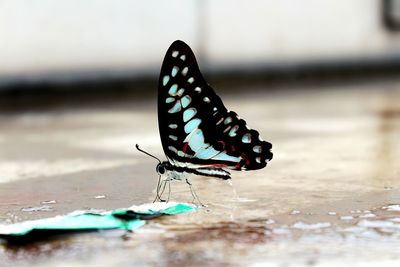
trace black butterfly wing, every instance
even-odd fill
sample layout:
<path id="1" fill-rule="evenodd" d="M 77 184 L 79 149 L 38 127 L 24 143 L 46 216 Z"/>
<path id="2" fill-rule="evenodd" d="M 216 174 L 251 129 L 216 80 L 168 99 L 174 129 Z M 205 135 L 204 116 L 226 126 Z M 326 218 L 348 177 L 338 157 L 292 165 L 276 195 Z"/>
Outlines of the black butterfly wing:
<path id="1" fill-rule="evenodd" d="M 158 97 L 158 108 L 159 128 L 163 149 L 170 163 L 176 166 L 193 168 L 210 167 L 228 167 L 235 170 L 253 170 L 265 167 L 268 161 L 272 159 L 271 144 L 260 139 L 258 131 L 247 128 L 245 120 L 239 118 L 235 112 L 227 110 L 221 100 L 203 78 L 193 53 L 189 46 L 183 42 L 178 40 L 173 43 L 168 50 L 164 59 L 159 80 Z"/>

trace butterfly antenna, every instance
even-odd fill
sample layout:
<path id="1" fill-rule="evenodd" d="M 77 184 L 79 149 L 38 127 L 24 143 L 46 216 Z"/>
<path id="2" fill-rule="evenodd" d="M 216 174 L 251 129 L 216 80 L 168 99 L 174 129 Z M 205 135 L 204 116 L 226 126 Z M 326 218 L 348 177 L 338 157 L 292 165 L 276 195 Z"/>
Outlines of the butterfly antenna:
<path id="1" fill-rule="evenodd" d="M 161 160 L 158 158 L 145 151 L 141 149 L 140 149 L 138 144 L 136 144 L 136 149 L 141 152 L 155 159 L 161 164 Z"/>

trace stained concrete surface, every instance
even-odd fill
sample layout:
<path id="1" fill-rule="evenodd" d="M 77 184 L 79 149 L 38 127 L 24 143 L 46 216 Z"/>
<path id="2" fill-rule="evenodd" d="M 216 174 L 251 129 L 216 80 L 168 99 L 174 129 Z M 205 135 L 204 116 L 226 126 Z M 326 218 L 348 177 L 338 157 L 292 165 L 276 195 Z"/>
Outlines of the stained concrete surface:
<path id="1" fill-rule="evenodd" d="M 265 169 L 249 172 L 234 172 L 231 182 L 203 177 L 193 177 L 192 181 L 201 200 L 208 206 L 194 213 L 155 219 L 133 234 L 116 231 L 70 236 L 20 247 L 0 246 L 0 266 L 23 266 L 30 265 L 53 266 L 300 266 L 397 266 L 400 262 L 400 169 L 398 165 L 400 158 L 400 81 L 386 81 L 372 84 L 332 86 L 316 89 L 302 88 L 287 90 L 273 90 L 246 87 L 232 95 L 226 90 L 220 94 L 227 107 L 246 119 L 250 127 L 258 129 L 263 138 L 273 143 L 274 158 Z M 76 209 L 110 209 L 148 202 L 153 200 L 157 177 L 155 171 L 156 161 L 133 149 L 136 142 L 150 152 L 163 157 L 158 131 L 155 99 L 139 100 L 132 98 L 123 102 L 55 109 L 33 110 L 0 114 L 0 224 L 65 214 Z M 171 199 L 181 201 L 191 201 L 192 197 L 186 184 L 173 181 Z"/>

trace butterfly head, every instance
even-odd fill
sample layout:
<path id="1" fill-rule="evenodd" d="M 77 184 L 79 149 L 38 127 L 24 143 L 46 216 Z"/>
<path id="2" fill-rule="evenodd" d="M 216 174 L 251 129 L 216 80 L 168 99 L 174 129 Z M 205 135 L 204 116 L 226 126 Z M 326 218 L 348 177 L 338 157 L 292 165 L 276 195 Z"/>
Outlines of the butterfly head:
<path id="1" fill-rule="evenodd" d="M 163 163 L 158 163 L 156 167 L 156 170 L 159 175 L 161 175 L 165 174 L 166 170 L 165 164 Z"/>
<path id="2" fill-rule="evenodd" d="M 165 162 L 161 162 L 157 164 L 156 169 L 156 170 L 159 175 L 164 175 L 169 169 L 170 171 L 170 163 L 167 161 L 163 161 Z"/>
<path id="3" fill-rule="evenodd" d="M 143 150 L 139 148 L 139 147 L 136 143 L 136 148 L 141 152 L 155 159 L 159 162 L 156 167 L 156 170 L 159 175 L 165 174 L 168 168 L 169 165 L 170 167 L 170 163 L 167 161 L 161 162 L 158 158 Z"/>

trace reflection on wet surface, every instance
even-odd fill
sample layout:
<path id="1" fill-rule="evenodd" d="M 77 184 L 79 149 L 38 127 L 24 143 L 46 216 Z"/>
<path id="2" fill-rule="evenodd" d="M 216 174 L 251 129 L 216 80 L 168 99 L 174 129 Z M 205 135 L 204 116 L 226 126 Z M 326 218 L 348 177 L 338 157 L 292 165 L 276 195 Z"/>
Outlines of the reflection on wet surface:
<path id="1" fill-rule="evenodd" d="M 227 94 L 221 95 L 226 105 L 248 121 L 249 126 L 259 130 L 263 138 L 273 143 L 274 158 L 266 169 L 250 172 L 232 172 L 232 182 L 195 176 L 191 180 L 201 201 L 208 206 L 194 213 L 161 218 L 153 221 L 133 234 L 116 231 L 71 236 L 21 247 L 0 246 L 0 258 L 5 265 L 82 266 L 89 264 L 96 266 L 144 265 L 187 266 L 211 265 L 216 266 L 256 266 L 268 263 L 274 266 L 333 265 L 352 266 L 355 262 L 372 264 L 391 265 L 400 263 L 400 184 L 398 163 L 400 159 L 400 83 L 393 82 L 360 87 L 325 88 L 321 91 L 302 89 L 269 93 L 257 91 L 248 95 L 231 96 Z M 0 116 L 0 196 L 0 222 L 5 223 L 64 214 L 77 209 L 111 209 L 151 201 L 157 181 L 155 170 L 156 162 L 135 150 L 134 144 L 139 143 L 141 147 L 157 155 L 163 155 L 158 134 L 155 101 L 137 103 L 133 100 L 127 105 L 98 108 L 33 112 Z M 171 197 L 175 200 L 191 202 L 192 198 L 188 186 L 181 182 L 173 182 Z"/>

